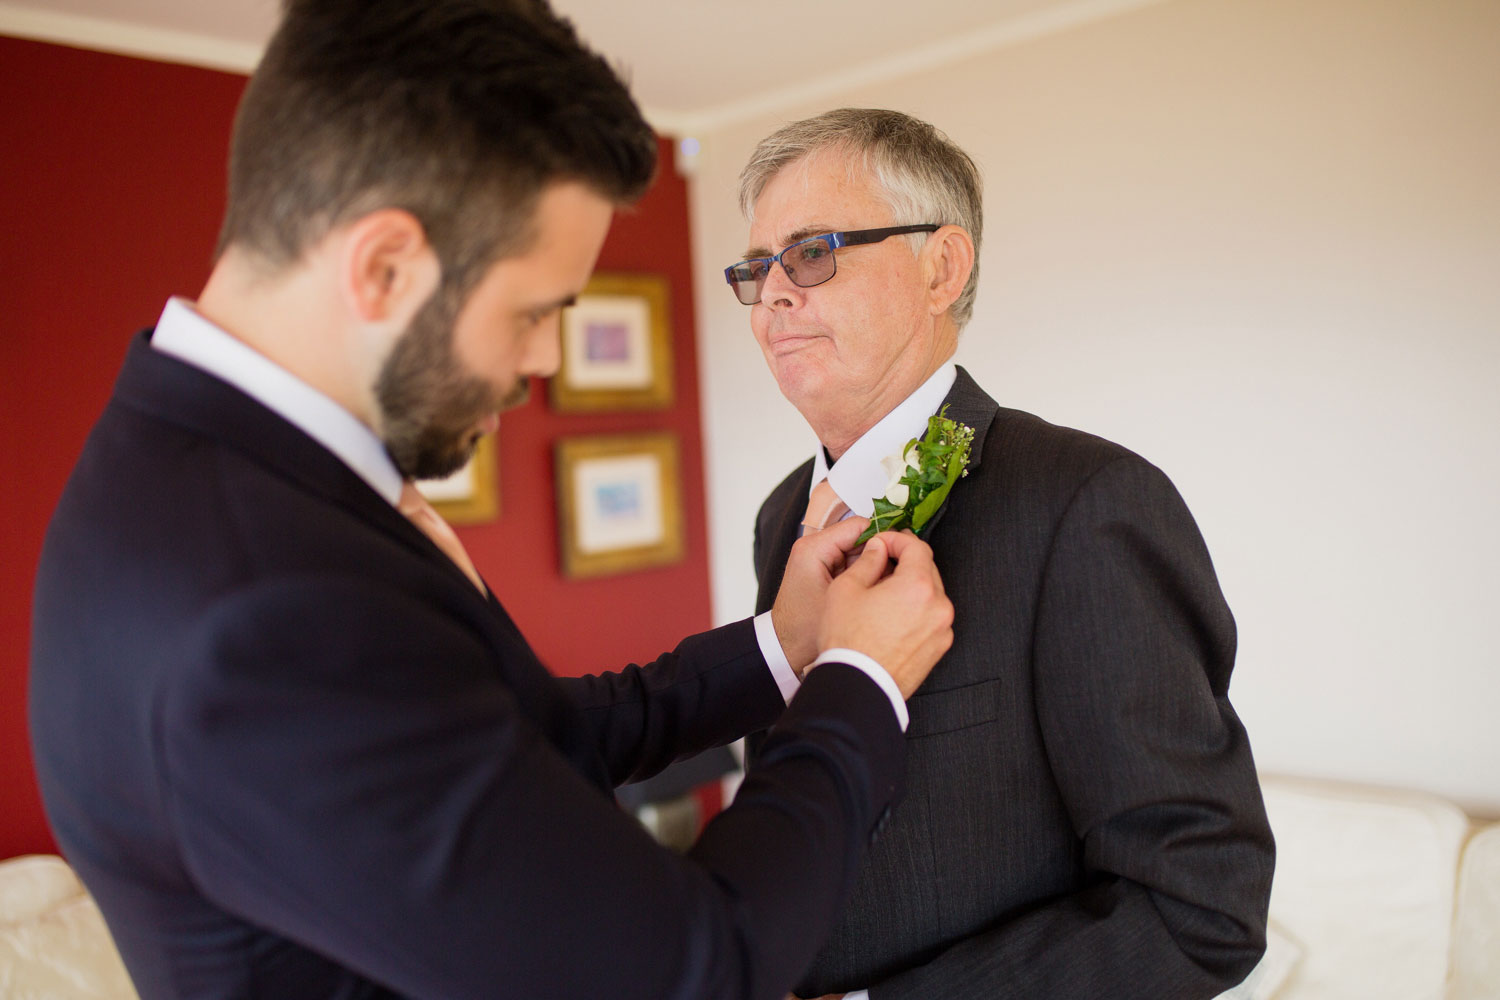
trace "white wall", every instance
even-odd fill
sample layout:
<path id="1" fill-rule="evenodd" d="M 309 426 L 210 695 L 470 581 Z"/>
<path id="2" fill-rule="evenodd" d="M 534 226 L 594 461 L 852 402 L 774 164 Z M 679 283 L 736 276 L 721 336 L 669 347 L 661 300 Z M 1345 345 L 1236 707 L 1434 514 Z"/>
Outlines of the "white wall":
<path id="1" fill-rule="evenodd" d="M 1173 0 L 913 76 L 866 87 L 702 134 L 693 199 L 715 615 L 726 622 L 752 610 L 751 525 L 761 497 L 813 449 L 813 436 L 777 391 L 719 271 L 742 251 L 747 230 L 734 205 L 734 179 L 753 143 L 778 123 L 845 103 L 901 108 L 935 122 L 975 156 L 985 172 L 987 217 L 981 297 L 958 357 L 1001 402 L 1120 441 L 1166 469 L 1198 517 L 1240 627 L 1240 658 L 1231 691 L 1264 769 L 1434 790 L 1500 814 L 1500 655 L 1497 651 L 1500 465 L 1500 3 L 1495 0 Z"/>

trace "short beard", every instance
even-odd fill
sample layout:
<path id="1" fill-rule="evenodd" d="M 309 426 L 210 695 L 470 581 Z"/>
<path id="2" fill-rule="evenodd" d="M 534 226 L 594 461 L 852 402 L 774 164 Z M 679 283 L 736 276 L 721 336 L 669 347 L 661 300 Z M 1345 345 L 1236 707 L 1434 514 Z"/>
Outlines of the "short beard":
<path id="1" fill-rule="evenodd" d="M 528 381 L 522 378 L 506 392 L 497 393 L 486 380 L 464 372 L 453 350 L 453 330 L 464 297 L 455 289 L 441 286 L 421 307 L 384 362 L 374 388 L 381 413 L 384 444 L 398 470 L 406 479 L 431 479 L 447 477 L 469 462 L 481 436 L 473 425 L 485 415 L 525 402 L 529 393 Z"/>

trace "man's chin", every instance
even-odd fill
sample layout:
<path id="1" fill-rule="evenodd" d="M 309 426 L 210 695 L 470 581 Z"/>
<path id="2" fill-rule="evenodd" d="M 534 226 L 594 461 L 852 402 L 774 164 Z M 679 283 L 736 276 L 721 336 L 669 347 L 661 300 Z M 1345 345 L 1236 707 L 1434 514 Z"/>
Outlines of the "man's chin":
<path id="1" fill-rule="evenodd" d="M 439 480 L 447 478 L 464 468 L 472 458 L 474 447 L 469 446 L 451 450 L 440 456 L 422 456 L 414 465 L 407 478 L 416 480 Z"/>
<path id="2" fill-rule="evenodd" d="M 474 427 L 455 436 L 446 438 L 440 445 L 430 434 L 425 443 L 408 443 L 405 447 L 393 445 L 388 439 L 385 443 L 387 451 L 404 478 L 421 481 L 447 478 L 460 470 L 469 463 L 483 435 L 479 428 Z"/>
<path id="3" fill-rule="evenodd" d="M 805 403 L 816 402 L 825 391 L 830 391 L 831 387 L 827 386 L 823 371 L 820 367 L 797 363 L 783 357 L 780 364 L 772 363 L 772 374 L 783 396 L 798 409 L 802 410 Z"/>
<path id="4" fill-rule="evenodd" d="M 498 430 L 501 411 L 522 405 L 529 400 L 529 380 L 523 379 L 497 399 L 492 399 L 485 415 L 467 426 L 442 435 L 434 426 L 429 425 L 418 440 L 405 442 L 406 447 L 393 447 L 390 440 L 386 441 L 387 449 L 405 478 L 420 480 L 443 479 L 457 472 L 468 464 L 483 437 Z"/>

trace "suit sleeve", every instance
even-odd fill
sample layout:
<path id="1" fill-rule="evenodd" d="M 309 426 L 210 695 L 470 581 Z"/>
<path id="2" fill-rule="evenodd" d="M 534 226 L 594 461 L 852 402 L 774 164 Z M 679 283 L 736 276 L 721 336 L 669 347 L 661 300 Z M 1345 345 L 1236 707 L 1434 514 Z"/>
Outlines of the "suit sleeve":
<path id="1" fill-rule="evenodd" d="M 1234 624 L 1200 535 L 1177 491 L 1156 468 L 1130 455 L 1096 471 L 1073 498 L 1059 524 L 1043 578 L 1035 637 L 1034 686 L 1039 725 L 1051 766 L 1078 837 L 1086 878 L 1076 892 L 1005 920 L 953 946 L 929 963 L 871 987 L 873 1000 L 926 997 L 977 998 L 1108 996 L 1115 998 L 1211 997 L 1241 981 L 1263 952 L 1274 850 L 1245 731 L 1226 697 L 1235 648 Z"/>
<path id="2" fill-rule="evenodd" d="M 899 729 L 880 689 L 851 666 L 821 667 L 794 699 L 768 741 L 767 765 L 709 827 L 688 858 L 665 851 L 543 739 L 496 673 L 493 650 L 453 618 L 367 580 L 281 581 L 224 598 L 183 654 L 200 665 L 161 697 L 157 737 L 166 799 L 189 876 L 217 906 L 307 947 L 404 996 L 478 997 L 504 992 L 558 998 L 761 998 L 779 1000 L 810 959 L 843 898 L 877 821 L 897 793 L 904 753 Z"/>
<path id="3" fill-rule="evenodd" d="M 558 681 L 582 713 L 593 741 L 614 785 L 648 778 L 675 761 L 772 725 L 786 705 L 756 641 L 753 623 L 748 619 L 683 640 L 674 650 L 643 666 L 632 664 L 621 671 Z"/>
<path id="4" fill-rule="evenodd" d="M 768 498 L 762 505 L 755 518 L 752 547 L 752 560 L 757 584 L 761 584 L 762 572 L 762 566 L 764 565 L 766 541 L 763 537 L 762 523 L 766 516 L 767 507 L 772 501 Z"/>

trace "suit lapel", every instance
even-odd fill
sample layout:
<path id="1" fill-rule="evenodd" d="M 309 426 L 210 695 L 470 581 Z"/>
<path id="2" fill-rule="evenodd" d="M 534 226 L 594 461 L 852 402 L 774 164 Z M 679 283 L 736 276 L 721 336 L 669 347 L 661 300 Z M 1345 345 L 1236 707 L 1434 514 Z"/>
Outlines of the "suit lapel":
<path id="1" fill-rule="evenodd" d="M 766 511 L 770 516 L 761 523 L 763 535 L 758 569 L 759 585 L 756 609 L 758 614 L 770 608 L 780 587 L 790 549 L 799 536 L 798 530 L 811 484 L 813 464 L 810 460 L 787 480 L 791 487 L 780 496 L 781 509 Z M 955 381 L 944 401 L 948 418 L 973 428 L 974 433 L 968 469 L 971 473 L 978 468 L 983 454 L 986 436 L 999 410 L 998 404 L 982 389 L 962 366 L 958 366 Z M 930 539 L 949 506 L 946 502 L 924 527 L 923 539 Z M 962 489 L 962 483 L 956 483 L 954 489 Z"/>
<path id="2" fill-rule="evenodd" d="M 947 418 L 968 426 L 974 430 L 974 438 L 971 447 L 968 471 L 971 476 L 978 467 L 983 454 L 985 439 L 999 409 L 998 405 L 972 378 L 962 366 L 957 366 L 957 374 L 954 384 L 944 402 Z M 946 501 L 924 526 L 922 537 L 929 542 L 939 523 L 950 506 Z M 962 490 L 963 484 L 961 480 L 953 486 L 953 490 Z"/>
<path id="3" fill-rule="evenodd" d="M 483 634 L 494 653 L 494 666 L 529 719 L 586 776 L 607 791 L 610 785 L 605 767 L 570 701 L 566 699 L 513 620 L 493 594 L 481 596 L 461 570 L 412 523 L 324 446 L 244 392 L 182 361 L 154 351 L 145 334 L 134 341 L 114 395 L 120 403 L 240 451 L 273 474 L 295 483 L 299 490 L 338 510 L 336 516 L 352 517 L 389 536 L 452 581 L 453 598 L 445 601 L 447 610 Z"/>
<path id="4" fill-rule="evenodd" d="M 153 350 L 146 333 L 133 340 L 115 395 L 124 403 L 250 455 L 263 466 L 390 535 L 475 589 L 460 569 L 415 526 L 327 448 L 257 400 L 216 377 L 178 359 Z"/>
<path id="5" fill-rule="evenodd" d="M 790 550 L 797 539 L 811 484 L 813 463 L 810 459 L 798 472 L 793 474 L 779 511 L 770 511 L 769 523 L 762 530 L 769 529 L 761 541 L 761 565 L 757 567 L 759 582 L 756 610 L 758 614 L 770 609 L 780 588 Z"/>

